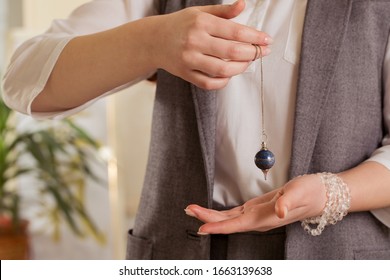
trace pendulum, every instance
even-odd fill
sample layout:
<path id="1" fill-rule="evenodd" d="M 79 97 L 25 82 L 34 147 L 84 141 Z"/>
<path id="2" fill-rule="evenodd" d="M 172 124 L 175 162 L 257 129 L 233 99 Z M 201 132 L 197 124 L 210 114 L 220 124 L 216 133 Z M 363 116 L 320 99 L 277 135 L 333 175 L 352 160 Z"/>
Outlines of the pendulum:
<path id="1" fill-rule="evenodd" d="M 254 45 L 256 48 L 256 58 L 259 50 L 260 52 L 260 61 L 261 83 L 261 106 L 262 128 L 262 134 L 261 147 L 260 151 L 256 153 L 254 161 L 257 167 L 262 170 L 264 176 L 265 181 L 267 178 L 268 171 L 272 168 L 275 163 L 275 157 L 273 153 L 268 149 L 266 144 L 267 136 L 265 129 L 264 105 L 264 97 L 263 74 L 263 59 L 261 47 Z"/>
<path id="2" fill-rule="evenodd" d="M 255 156 L 255 163 L 258 168 L 261 169 L 264 175 L 265 180 L 267 179 L 267 175 L 269 170 L 272 168 L 275 163 L 275 157 L 273 153 L 269 150 L 268 149 L 266 145 L 266 142 L 262 142 L 262 146 L 260 150 Z"/>
<path id="3" fill-rule="evenodd" d="M 261 147 L 260 151 L 256 153 L 254 161 L 257 167 L 263 171 L 265 181 L 267 178 L 268 171 L 272 168 L 275 163 L 275 157 L 273 153 L 268 149 L 266 144 L 267 136 L 265 129 L 264 104 L 264 100 L 263 65 L 263 57 L 261 47 L 254 45 L 256 48 L 256 55 L 259 49 L 260 53 L 260 62 L 261 82 L 260 80 L 261 86 L 261 106 L 262 128 L 262 134 Z"/>

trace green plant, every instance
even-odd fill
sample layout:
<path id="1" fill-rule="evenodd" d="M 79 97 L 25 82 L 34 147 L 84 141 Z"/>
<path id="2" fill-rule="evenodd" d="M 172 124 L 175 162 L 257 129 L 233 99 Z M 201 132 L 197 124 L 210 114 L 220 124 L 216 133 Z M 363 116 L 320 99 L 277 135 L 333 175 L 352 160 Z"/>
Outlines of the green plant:
<path id="1" fill-rule="evenodd" d="M 54 239 L 60 238 L 61 225 L 64 221 L 75 234 L 81 237 L 91 235 L 100 242 L 104 242 L 104 236 L 91 219 L 86 210 L 84 197 L 86 181 L 90 178 L 99 180 L 92 170 L 91 165 L 97 157 L 99 145 L 87 132 L 70 119 L 58 121 L 36 121 L 34 128 L 27 131 L 19 131 L 15 124 L 16 113 L 8 108 L 0 98 L 0 217 L 10 219 L 15 227 L 19 224 L 21 217 L 20 213 L 22 196 L 15 180 L 27 175 L 36 177 L 29 187 L 36 188 L 39 192 L 37 203 L 41 213 L 47 217 L 52 225 Z"/>

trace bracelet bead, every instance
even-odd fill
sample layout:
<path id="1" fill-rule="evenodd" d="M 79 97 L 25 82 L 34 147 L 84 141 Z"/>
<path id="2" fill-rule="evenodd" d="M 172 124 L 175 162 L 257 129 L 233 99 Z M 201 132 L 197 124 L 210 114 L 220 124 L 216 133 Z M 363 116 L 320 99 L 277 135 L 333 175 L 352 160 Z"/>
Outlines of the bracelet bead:
<path id="1" fill-rule="evenodd" d="M 320 178 L 322 183 L 326 189 L 327 201 L 324 208 L 323 212 L 320 216 L 312 217 L 304 219 L 301 224 L 305 231 L 306 231 L 313 236 L 317 236 L 321 234 L 325 227 L 331 224 L 333 225 L 342 220 L 344 216 L 346 216 L 350 207 L 351 195 L 348 186 L 343 182 L 341 178 L 334 174 L 330 173 L 319 173 Z M 317 228 L 314 228 L 310 225 L 316 225 L 317 223 Z"/>

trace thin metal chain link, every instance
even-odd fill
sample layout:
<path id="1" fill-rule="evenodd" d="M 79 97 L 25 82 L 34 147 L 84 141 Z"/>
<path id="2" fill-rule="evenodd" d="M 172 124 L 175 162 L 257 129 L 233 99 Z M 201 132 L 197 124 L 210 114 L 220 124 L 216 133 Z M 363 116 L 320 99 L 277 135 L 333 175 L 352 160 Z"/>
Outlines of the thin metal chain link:
<path id="1" fill-rule="evenodd" d="M 263 55 L 261 47 L 259 47 L 260 51 L 260 70 L 261 96 L 261 109 L 262 127 L 262 138 L 261 136 L 262 142 L 266 143 L 267 139 L 267 136 L 265 128 L 265 114 L 264 110 L 265 98 L 264 90 L 263 65 Z"/>

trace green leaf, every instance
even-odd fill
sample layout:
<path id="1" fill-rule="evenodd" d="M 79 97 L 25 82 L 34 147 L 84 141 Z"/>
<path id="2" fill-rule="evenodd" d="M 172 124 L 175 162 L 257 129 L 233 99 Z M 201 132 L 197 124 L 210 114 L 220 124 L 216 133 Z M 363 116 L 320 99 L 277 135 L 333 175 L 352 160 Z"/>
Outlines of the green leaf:
<path id="1" fill-rule="evenodd" d="M 85 181 L 89 179 L 100 180 L 91 167 L 91 161 L 96 161 L 99 145 L 87 132 L 70 119 L 64 120 L 46 128 L 31 132 L 18 132 L 13 125 L 15 114 L 0 99 L 0 216 L 4 213 L 11 216 L 17 222 L 20 216 L 21 196 L 17 189 L 8 190 L 6 186 L 9 182 L 28 173 L 34 174 L 40 184 L 31 187 L 37 188 L 41 194 L 38 198 L 37 204 L 44 209 L 54 226 L 53 237 L 60 238 L 60 224 L 65 223 L 79 237 L 91 236 L 101 243 L 105 239 L 104 235 L 94 223 L 85 207 Z M 31 157 L 27 164 L 24 160 L 20 160 L 21 157 Z"/>

